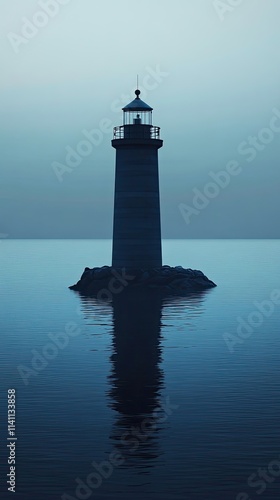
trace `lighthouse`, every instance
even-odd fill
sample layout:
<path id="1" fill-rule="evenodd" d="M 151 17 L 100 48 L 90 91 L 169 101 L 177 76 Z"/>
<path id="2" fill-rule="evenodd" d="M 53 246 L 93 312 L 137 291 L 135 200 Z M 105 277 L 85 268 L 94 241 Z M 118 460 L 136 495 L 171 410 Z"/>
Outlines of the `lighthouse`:
<path id="1" fill-rule="evenodd" d="M 123 125 L 114 128 L 114 137 L 112 144 L 116 152 L 113 241 L 112 268 L 141 269 L 146 270 L 162 267 L 161 229 L 159 184 L 158 150 L 163 146 L 163 142 L 160 138 L 160 128 L 153 126 L 152 119 L 153 109 L 140 98 L 141 90 L 135 90 L 136 98 L 129 104 L 123 108 Z"/>
<path id="2" fill-rule="evenodd" d="M 158 154 L 158 150 L 163 146 L 163 142 L 160 138 L 160 128 L 153 126 L 152 114 L 154 110 L 140 98 L 141 90 L 135 90 L 136 98 L 129 104 L 123 108 L 123 125 L 115 127 L 112 145 L 116 150 L 116 158 L 112 265 L 92 268 L 86 267 L 78 283 L 69 288 L 83 294 L 95 296 L 101 300 L 112 299 L 122 291 L 127 298 L 125 291 L 141 290 L 146 292 L 155 288 L 163 294 L 181 294 L 205 290 L 217 286 L 198 270 L 185 269 L 181 266 L 171 267 L 167 265 L 162 266 L 161 224 L 160 209 Z M 123 271 L 132 271 L 127 273 Z"/>

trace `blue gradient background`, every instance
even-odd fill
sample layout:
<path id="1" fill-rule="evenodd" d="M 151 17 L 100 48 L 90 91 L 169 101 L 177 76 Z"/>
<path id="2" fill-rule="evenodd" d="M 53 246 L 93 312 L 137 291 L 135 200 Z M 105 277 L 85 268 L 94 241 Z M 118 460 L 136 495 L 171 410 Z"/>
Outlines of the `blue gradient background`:
<path id="1" fill-rule="evenodd" d="M 280 6 L 279 0 L 245 0 L 225 14 L 223 23 L 219 18 L 212 0 L 138 1 L 99 2 L 70 0 L 28 43 L 19 46 L 19 53 L 15 53 L 8 38 L 10 32 L 20 35 L 26 16 L 30 21 L 41 8 L 35 0 L 1 1 L 1 73 L 0 94 L 1 116 L 1 161 L 0 232 L 8 234 L 10 238 L 110 238 L 112 233 L 113 192 L 114 188 L 114 152 L 110 145 L 111 133 L 104 134 L 101 144 L 70 173 L 65 173 L 62 183 L 58 182 L 51 165 L 55 160 L 64 164 L 67 146 L 75 147 L 83 138 L 82 129 L 97 129 L 102 119 L 109 119 L 112 126 L 122 124 L 120 106 L 132 99 L 138 73 L 143 98 L 155 108 L 154 124 L 161 126 L 165 146 L 160 155 L 160 172 L 163 238 L 279 238 L 279 133 L 251 163 L 237 152 L 238 145 L 268 125 L 272 117 L 272 108 L 280 108 L 279 22 Z M 178 207 L 181 203 L 192 204 L 194 188 L 203 189 L 209 180 L 209 171 L 221 171 L 231 159 L 238 159 L 244 168 L 242 174 L 232 179 L 231 184 L 186 226 Z M 142 87 L 145 77 L 158 66 L 168 75 L 158 79 L 149 91 Z"/>

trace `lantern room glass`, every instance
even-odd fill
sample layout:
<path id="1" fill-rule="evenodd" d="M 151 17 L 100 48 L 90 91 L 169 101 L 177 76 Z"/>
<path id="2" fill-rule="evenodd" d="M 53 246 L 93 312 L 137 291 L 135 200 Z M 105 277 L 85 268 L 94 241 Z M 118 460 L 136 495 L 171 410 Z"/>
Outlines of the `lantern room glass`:
<path id="1" fill-rule="evenodd" d="M 136 111 L 128 110 L 124 110 L 123 124 L 126 125 L 133 125 L 137 124 L 148 125 L 152 126 L 152 116 L 153 112 L 149 110 L 150 111 L 140 111 L 134 110 Z"/>

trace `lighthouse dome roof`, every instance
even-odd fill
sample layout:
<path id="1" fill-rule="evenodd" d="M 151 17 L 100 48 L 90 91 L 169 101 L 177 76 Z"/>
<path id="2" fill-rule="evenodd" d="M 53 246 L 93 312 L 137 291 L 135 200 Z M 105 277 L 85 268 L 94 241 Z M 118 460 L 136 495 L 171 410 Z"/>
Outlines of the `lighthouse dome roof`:
<path id="1" fill-rule="evenodd" d="M 135 95 L 136 93 L 136 97 L 133 101 L 123 108 L 124 113 L 125 112 L 132 111 L 153 111 L 153 108 L 152 108 L 147 104 L 143 101 L 139 97 L 141 93 L 140 90 L 136 90 Z"/>

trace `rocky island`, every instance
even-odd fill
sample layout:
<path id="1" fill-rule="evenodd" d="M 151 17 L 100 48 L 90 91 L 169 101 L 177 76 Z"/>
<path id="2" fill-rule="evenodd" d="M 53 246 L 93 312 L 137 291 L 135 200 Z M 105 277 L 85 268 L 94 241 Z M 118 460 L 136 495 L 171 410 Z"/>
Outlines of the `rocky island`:
<path id="1" fill-rule="evenodd" d="M 125 290 L 129 291 L 136 290 L 151 290 L 153 289 L 161 291 L 165 294 L 181 294 L 205 290 L 216 287 L 216 284 L 210 280 L 199 270 L 186 269 L 180 266 L 172 267 L 166 265 L 159 268 L 150 269 L 146 270 L 142 269 L 138 269 L 126 271 L 125 269 L 115 269 L 109 266 L 105 266 L 100 268 L 97 267 L 92 269 L 86 268 L 77 284 L 69 287 L 72 290 L 78 291 L 87 295 L 96 295 L 100 298 L 108 298 Z"/>

